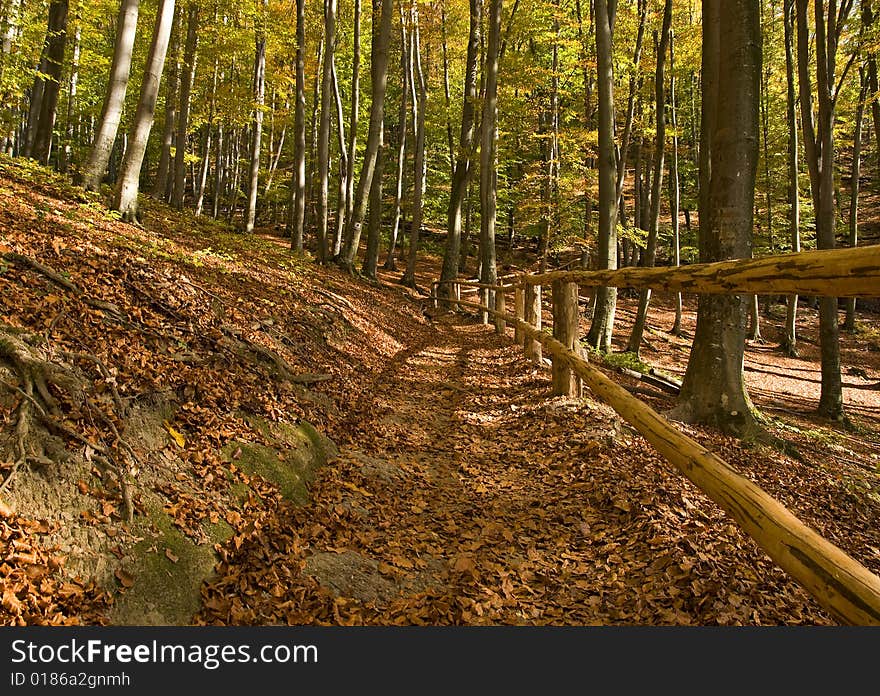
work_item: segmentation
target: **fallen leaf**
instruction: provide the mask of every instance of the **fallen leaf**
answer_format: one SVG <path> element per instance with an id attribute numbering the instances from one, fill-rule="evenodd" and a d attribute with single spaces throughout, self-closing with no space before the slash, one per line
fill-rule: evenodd
<path id="1" fill-rule="evenodd" d="M 133 576 L 125 570 L 120 567 L 115 570 L 115 576 L 125 588 L 131 588 L 134 584 L 135 580 Z"/>
<path id="2" fill-rule="evenodd" d="M 172 427 L 166 419 L 164 422 L 163 420 L 163 425 L 172 438 L 177 444 L 181 448 L 185 448 L 185 439 L 183 435 Z"/>

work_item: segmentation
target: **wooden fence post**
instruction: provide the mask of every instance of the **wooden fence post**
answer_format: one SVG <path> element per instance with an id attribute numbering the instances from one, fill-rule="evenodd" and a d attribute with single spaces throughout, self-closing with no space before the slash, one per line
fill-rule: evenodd
<path id="1" fill-rule="evenodd" d="M 514 308 L 515 316 L 518 321 L 524 319 L 524 291 L 522 285 L 518 285 L 515 287 L 514 302 L 515 306 Z M 514 329 L 514 340 L 518 345 L 523 343 L 524 338 L 517 322 Z"/>
<path id="2" fill-rule="evenodd" d="M 540 331 L 542 323 L 541 294 L 541 285 L 527 285 L 525 290 L 524 321 L 533 326 Z M 524 336 L 523 340 L 525 357 L 529 359 L 536 365 L 540 365 L 542 361 L 542 348 L 541 343 L 528 336 Z"/>
<path id="3" fill-rule="evenodd" d="M 567 348 L 580 355 L 578 335 L 579 331 L 578 284 L 558 280 L 553 282 L 552 289 L 553 336 Z M 567 362 L 557 355 L 552 355 L 552 388 L 554 396 L 580 397 L 582 393 L 582 382 Z"/>
<path id="4" fill-rule="evenodd" d="M 506 330 L 506 322 L 503 315 L 506 313 L 506 305 L 505 290 L 500 287 L 495 290 L 495 310 L 497 313 L 495 316 L 495 330 L 497 334 L 504 335 Z"/>

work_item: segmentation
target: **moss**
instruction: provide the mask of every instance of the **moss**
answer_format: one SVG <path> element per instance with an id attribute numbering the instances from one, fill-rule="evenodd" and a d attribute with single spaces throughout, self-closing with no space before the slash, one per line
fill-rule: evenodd
<path id="1" fill-rule="evenodd" d="M 240 456 L 234 460 L 235 465 L 243 471 L 250 475 L 256 475 L 277 485 L 283 496 L 297 503 L 304 503 L 307 499 L 307 490 L 300 464 L 296 459 L 268 446 L 243 442 L 232 442 L 223 448 L 222 454 L 227 461 L 233 461 L 232 454 L 240 449 Z"/>
<path id="2" fill-rule="evenodd" d="M 156 500 L 148 503 L 146 516 L 138 520 L 133 531 L 143 539 L 132 548 L 124 566 L 134 579 L 133 585 L 122 594 L 111 613 L 111 622 L 115 625 L 188 625 L 201 605 L 200 585 L 212 575 L 216 561 L 212 545 L 197 545 L 181 533 L 174 525 L 172 520 Z M 218 524 L 214 530 L 219 542 L 226 531 Z"/>
<path id="3" fill-rule="evenodd" d="M 609 366 L 617 368 L 625 368 L 645 374 L 650 374 L 651 366 L 641 360 L 637 354 L 631 352 L 609 353 L 603 353 L 596 351 L 584 344 L 585 350 L 589 350 L 590 356 L 596 356 Z"/>
<path id="4" fill-rule="evenodd" d="M 243 414 L 250 426 L 267 444 L 258 444 L 246 442 L 230 442 L 220 451 L 227 462 L 231 462 L 250 475 L 257 475 L 277 485 L 283 496 L 296 503 L 303 504 L 308 500 L 308 483 L 313 479 L 315 471 L 338 455 L 338 450 L 333 442 L 317 431 L 311 424 L 304 422 L 298 424 L 274 423 L 253 414 Z M 233 456 L 240 448 L 241 454 L 233 461 Z"/>

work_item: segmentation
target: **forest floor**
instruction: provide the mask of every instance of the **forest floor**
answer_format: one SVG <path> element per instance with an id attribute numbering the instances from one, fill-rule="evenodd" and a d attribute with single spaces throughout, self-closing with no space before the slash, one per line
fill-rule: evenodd
<path id="1" fill-rule="evenodd" d="M 423 297 L 396 284 L 399 274 L 386 273 L 373 285 L 294 257 L 273 237 L 232 235 L 225 227 L 148 204 L 144 227 L 128 227 L 103 212 L 100 198 L 80 194 L 44 171 L 0 160 L 0 338 L 21 337 L 30 357 L 57 368 L 48 386 L 57 408 L 44 415 L 16 389 L 15 364 L 0 365 L 0 468 L 6 489 L 0 493 L 0 575 L 4 576 L 0 623 L 123 623 L 128 597 L 158 568 L 158 599 L 171 588 L 186 551 L 205 554 L 210 568 L 175 620 L 194 624 L 829 624 L 833 621 L 724 514 L 604 406 L 589 398 L 551 398 L 548 370 L 527 363 L 514 345 L 466 315 L 434 313 Z M 876 318 L 864 314 L 862 331 L 843 340 L 852 429 L 813 419 L 809 412 L 817 393 L 813 314 L 803 309 L 801 359 L 782 359 L 769 344 L 749 347 L 747 381 L 770 430 L 797 446 L 799 460 L 764 446 L 747 446 L 706 429 L 681 426 L 871 570 L 880 573 L 880 404 Z M 655 304 L 643 361 L 680 375 L 687 360 L 687 337 L 669 337 L 669 303 L 661 296 Z M 294 446 L 277 431 L 309 422 L 335 442 L 324 467 L 297 467 L 293 489 L 272 473 L 291 464 Z M 16 467 L 22 446 L 15 427 L 24 408 L 35 422 L 25 441 L 28 458 Z M 624 341 L 634 300 L 623 298 L 617 340 Z M 245 466 L 254 451 L 278 455 L 262 469 Z M 436 274 L 436 259 L 427 259 L 419 275 L 424 288 Z M 780 320 L 775 314 L 761 328 L 773 340 Z M 672 406 L 668 397 L 648 397 L 658 411 Z M 137 616 L 160 624 L 170 615 L 159 612 Z M 693 307 L 687 307 L 685 331 L 693 333 Z"/>

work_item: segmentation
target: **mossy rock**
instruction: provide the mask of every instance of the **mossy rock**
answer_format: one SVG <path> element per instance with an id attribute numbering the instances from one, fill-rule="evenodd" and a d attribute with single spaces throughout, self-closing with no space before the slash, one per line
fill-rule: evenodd
<path id="1" fill-rule="evenodd" d="M 338 450 L 333 442 L 316 430 L 311 424 L 304 422 L 298 424 L 274 423 L 253 415 L 246 415 L 247 423 L 271 445 L 234 441 L 227 444 L 221 452 L 225 461 L 232 462 L 247 474 L 259 476 L 277 485 L 282 495 L 293 502 L 304 504 L 308 498 L 308 483 L 313 479 L 316 470 L 338 456 Z"/>
<path id="2" fill-rule="evenodd" d="M 122 566 L 124 572 L 132 577 L 133 584 L 121 594 L 109 617 L 113 625 L 189 625 L 194 614 L 201 608 L 200 588 L 203 582 L 213 574 L 216 558 L 212 544 L 197 544 L 188 538 L 177 528 L 157 499 L 148 503 L 146 516 L 138 519 L 134 532 L 144 538 L 132 548 Z M 226 522 L 208 526 L 205 531 L 214 543 L 221 543 L 232 537 L 233 530 Z"/>

